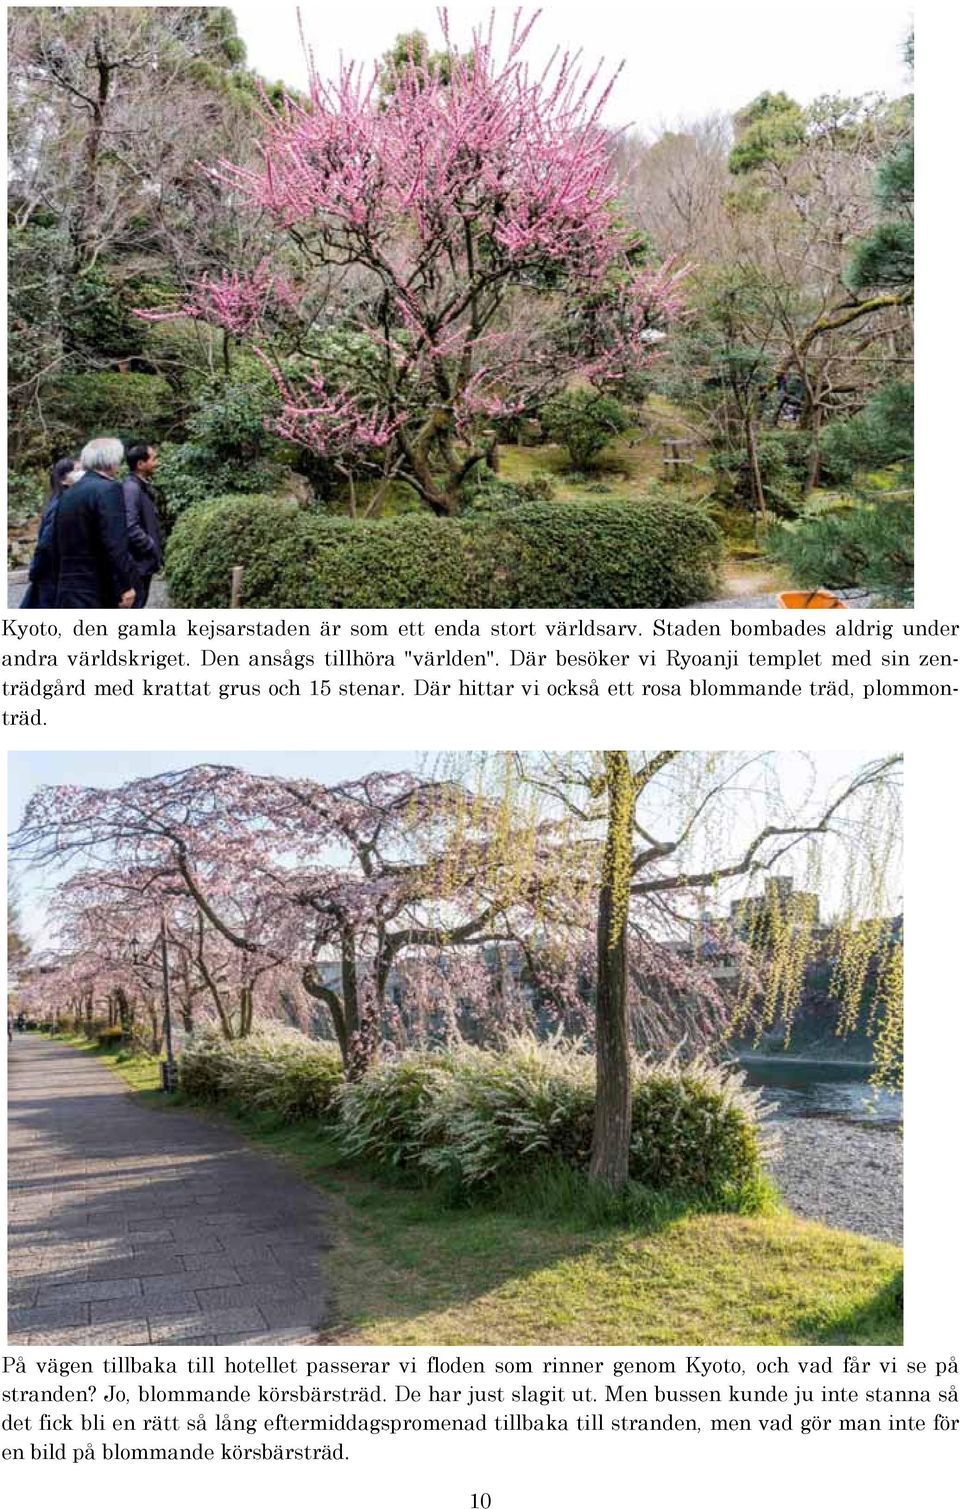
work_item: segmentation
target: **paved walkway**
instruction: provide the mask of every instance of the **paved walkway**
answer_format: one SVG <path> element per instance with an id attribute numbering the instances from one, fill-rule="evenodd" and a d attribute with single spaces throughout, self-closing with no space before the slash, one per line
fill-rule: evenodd
<path id="1" fill-rule="evenodd" d="M 178 1108 L 161 1109 L 138 1102 L 113 1073 L 83 1052 L 32 1035 L 14 1035 L 9 1063 L 9 1343 L 22 1345 L 253 1344 L 273 1345 L 310 1342 L 328 1312 L 321 1251 L 330 1245 L 325 1229 L 323 1196 L 273 1157 L 256 1149 L 229 1129 Z"/>
<path id="2" fill-rule="evenodd" d="M 8 572 L 7 583 L 7 608 L 18 608 L 25 593 L 28 579 L 26 569 Z M 156 577 L 151 583 L 150 594 L 147 607 L 153 609 L 164 609 L 170 606 L 165 581 Z"/>

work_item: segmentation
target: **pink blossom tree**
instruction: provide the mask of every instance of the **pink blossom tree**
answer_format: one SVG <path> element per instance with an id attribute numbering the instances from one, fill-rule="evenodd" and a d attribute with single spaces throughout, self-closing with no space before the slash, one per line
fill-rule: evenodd
<path id="1" fill-rule="evenodd" d="M 255 776 L 229 767 L 198 766 L 108 789 L 46 788 L 33 797 L 17 840 L 18 849 L 47 864 L 77 862 L 93 867 L 90 886 L 100 866 L 150 879 L 143 893 L 172 892 L 195 909 L 196 936 L 191 941 L 182 925 L 174 931 L 217 1008 L 223 1031 L 232 1032 L 210 957 L 215 944 L 240 973 L 238 1033 L 248 1033 L 253 1021 L 253 987 L 266 973 L 296 970 L 300 987 L 327 1010 L 348 1071 L 359 1074 L 375 1054 L 388 1012 L 387 986 L 400 961 L 406 962 L 408 987 L 435 1011 L 470 971 L 456 951 L 513 938 L 512 915 L 536 884 L 517 872 L 514 849 L 493 821 L 493 810 L 451 782 L 427 781 L 411 773 L 374 774 L 330 787 L 314 781 Z"/>
<path id="2" fill-rule="evenodd" d="M 118 1006 L 121 1020 L 128 1026 L 139 1007 L 150 1019 L 154 1043 L 159 1042 L 162 983 L 160 927 L 165 929 L 168 948 L 168 982 L 173 1010 L 189 1033 L 202 1021 L 214 1021 L 227 1039 L 248 1035 L 256 1014 L 289 1020 L 298 1016 L 294 997 L 296 973 L 284 963 L 280 949 L 268 947 L 275 939 L 275 919 L 264 892 L 236 873 L 210 879 L 209 894 L 214 904 L 220 905 L 229 884 L 231 908 L 245 934 L 259 945 L 253 951 L 237 947 L 210 926 L 181 877 L 161 863 L 113 869 L 98 864 L 75 872 L 57 889 L 50 911 L 60 949 L 69 955 L 97 960 L 110 984 L 109 993 L 100 988 Z"/>
<path id="3" fill-rule="evenodd" d="M 287 245 L 249 274 L 228 267 L 195 282 L 180 311 L 249 339 L 276 377 L 282 400 L 278 432 L 350 473 L 359 467 L 404 480 L 437 516 L 456 514 L 466 481 L 490 450 L 489 426 L 497 417 L 521 413 L 574 378 L 603 382 L 645 362 L 653 352 L 647 335 L 679 314 L 681 269 L 674 265 L 644 266 L 636 234 L 625 229 L 619 211 L 613 137 L 601 120 L 614 80 L 582 75 L 575 57 L 560 55 L 541 73 L 532 72 L 523 54 L 534 20 L 516 18 L 502 58 L 495 52 L 493 22 L 461 51 L 452 39 L 445 11 L 443 68 L 433 67 L 417 53 L 367 75 L 351 62 L 329 81 L 312 72 L 308 97 L 263 104 L 258 165 L 221 161 L 207 170 L 220 185 L 273 223 Z"/>

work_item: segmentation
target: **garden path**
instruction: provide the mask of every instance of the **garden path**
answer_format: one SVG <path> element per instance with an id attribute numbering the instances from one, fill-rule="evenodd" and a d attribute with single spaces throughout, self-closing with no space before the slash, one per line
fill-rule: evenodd
<path id="1" fill-rule="evenodd" d="M 18 608 L 26 590 L 27 570 L 19 569 L 8 572 L 7 591 L 7 608 Z M 169 603 L 166 586 L 162 579 L 156 578 L 151 584 L 150 597 L 147 606 L 152 609 L 160 609 L 168 607 Z"/>
<path id="2" fill-rule="evenodd" d="M 14 1036 L 9 1058 L 9 1341 L 10 1345 L 289 1344 L 310 1342 L 327 1317 L 328 1295 L 322 1269 L 322 1250 L 330 1246 L 323 1196 L 270 1155 L 258 1150 L 230 1129 L 179 1108 L 156 1109 L 133 1098 L 118 1077 L 86 1053 L 30 1034 Z"/>

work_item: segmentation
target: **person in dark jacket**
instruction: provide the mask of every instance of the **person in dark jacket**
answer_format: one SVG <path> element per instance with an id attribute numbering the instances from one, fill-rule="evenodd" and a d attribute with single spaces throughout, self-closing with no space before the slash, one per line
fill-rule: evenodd
<path id="1" fill-rule="evenodd" d="M 151 480 L 157 465 L 157 448 L 141 440 L 126 447 L 126 458 L 129 472 L 123 483 L 123 489 L 129 548 L 139 573 L 134 606 L 141 609 L 147 604 L 152 576 L 163 567 L 165 537 L 159 518 Z"/>
<path id="2" fill-rule="evenodd" d="M 59 563 L 56 548 L 56 519 L 60 496 L 81 474 L 77 458 L 65 457 L 55 463 L 50 474 L 50 495 L 42 513 L 35 549 L 28 573 L 29 585 L 20 604 L 22 608 L 52 608 L 55 604 Z"/>
<path id="3" fill-rule="evenodd" d="M 60 498 L 55 523 L 55 540 L 59 561 L 55 606 L 59 608 L 126 608 L 133 607 L 139 575 L 128 546 L 122 485 L 115 479 L 125 456 L 120 439 L 101 437 L 90 441 L 81 452 L 80 463 L 86 474 Z"/>

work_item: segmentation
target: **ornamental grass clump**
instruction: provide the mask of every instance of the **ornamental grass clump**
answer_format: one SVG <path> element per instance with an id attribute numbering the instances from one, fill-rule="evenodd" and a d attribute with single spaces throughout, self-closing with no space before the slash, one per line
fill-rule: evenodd
<path id="1" fill-rule="evenodd" d="M 641 1060 L 634 1066 L 630 1179 L 649 1188 L 698 1195 L 716 1203 L 738 1205 L 761 1189 L 763 1157 L 774 1140 L 764 1124 L 760 1093 L 745 1087 L 744 1075 L 728 1066 L 715 1066 L 702 1059 L 690 1064 Z"/>
<path id="2" fill-rule="evenodd" d="M 421 1119 L 428 1140 L 418 1159 L 423 1168 L 469 1186 L 506 1179 L 538 1159 L 556 1158 L 579 1166 L 588 1160 L 593 1116 L 594 1087 L 592 1062 L 576 1043 L 553 1040 L 544 1044 L 529 1036 L 520 1036 L 498 1053 L 464 1049 L 451 1059 L 451 1071 Z"/>
<path id="3" fill-rule="evenodd" d="M 193 1036 L 188 1041 L 179 1059 L 179 1084 L 182 1091 L 188 1098 L 202 1102 L 214 1103 L 225 1098 L 224 1087 L 229 1057 L 235 1045 L 217 1033 L 211 1031 Z"/>
<path id="4" fill-rule="evenodd" d="M 439 1053 L 400 1055 L 377 1066 L 359 1081 L 345 1086 L 341 1102 L 340 1144 L 347 1156 L 412 1171 L 464 1189 L 501 1188 L 546 1164 L 585 1172 L 590 1161 L 595 1099 L 595 1070 L 592 1057 L 576 1042 L 520 1036 L 497 1052 L 462 1046 Z M 744 1089 L 743 1077 L 728 1067 L 637 1059 L 635 1063 L 630 1178 L 638 1185 L 736 1209 L 761 1196 L 763 1156 L 767 1142 L 757 1093 Z"/>
<path id="5" fill-rule="evenodd" d="M 368 1070 L 361 1079 L 345 1084 L 340 1103 L 340 1143 L 346 1156 L 396 1168 L 425 1167 L 423 1159 L 435 1136 L 443 1136 L 443 1127 L 435 1124 L 432 1113 L 434 1102 L 442 1093 L 459 1059 L 446 1051 L 406 1054 L 385 1060 Z"/>
<path id="6" fill-rule="evenodd" d="M 193 1037 L 180 1059 L 180 1084 L 188 1098 L 248 1112 L 269 1112 L 285 1123 L 314 1121 L 334 1130 L 344 1156 L 377 1166 L 405 1171 L 453 1189 L 503 1191 L 541 1170 L 569 1171 L 582 1177 L 590 1162 L 595 1104 L 595 1064 L 579 1041 L 517 1036 L 497 1051 L 462 1045 L 435 1051 L 396 1054 L 374 1065 L 357 1081 L 346 1081 L 337 1049 L 289 1030 L 273 1029 L 231 1042 L 211 1033 Z M 763 1199 L 763 1158 L 771 1140 L 764 1128 L 759 1093 L 744 1088 L 744 1076 L 727 1066 L 636 1058 L 634 1062 L 630 1179 L 635 1187 L 729 1209 L 742 1209 Z"/>
<path id="7" fill-rule="evenodd" d="M 184 1093 L 195 1099 L 233 1104 L 246 1111 L 267 1111 L 289 1123 L 307 1120 L 329 1121 L 336 1116 L 344 1069 L 337 1049 L 329 1044 L 315 1042 L 294 1031 L 275 1029 L 230 1042 L 212 1034 L 192 1039 L 181 1059 L 180 1080 Z"/>

